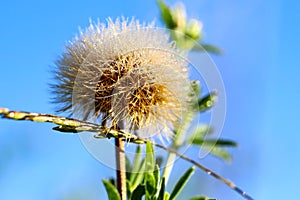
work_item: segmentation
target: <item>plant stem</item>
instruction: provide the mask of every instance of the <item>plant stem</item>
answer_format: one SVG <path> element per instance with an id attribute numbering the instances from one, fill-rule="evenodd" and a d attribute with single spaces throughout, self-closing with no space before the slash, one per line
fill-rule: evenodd
<path id="1" fill-rule="evenodd" d="M 184 134 L 185 132 L 188 128 L 192 119 L 192 117 L 194 113 L 186 113 L 185 115 L 182 123 L 181 126 L 177 127 L 176 126 L 175 132 L 174 139 L 172 143 L 171 148 L 177 151 L 180 146 L 181 146 L 183 141 L 184 141 Z M 168 157 L 166 163 L 166 167 L 165 167 L 163 172 L 163 176 L 165 179 L 165 185 L 167 185 L 168 181 L 169 178 L 173 168 L 176 157 L 176 154 L 175 154 L 170 151 L 169 150 Z"/>
<path id="2" fill-rule="evenodd" d="M 122 138 L 115 138 L 115 142 L 116 150 L 115 149 L 116 157 L 116 174 L 117 188 L 119 192 L 121 199 L 122 200 L 126 200 L 127 196 L 126 182 L 126 162 L 125 151 L 124 140 L 123 142 Z M 119 130 L 124 128 L 124 126 L 123 122 L 119 122 L 118 124 L 118 128 Z"/>
<path id="3" fill-rule="evenodd" d="M 122 200 L 126 200 L 126 164 L 124 142 L 122 139 L 123 138 L 117 138 L 115 139 L 116 153 L 116 175 L 117 187 Z"/>
<path id="4" fill-rule="evenodd" d="M 167 185 L 168 180 L 170 176 L 171 172 L 173 168 L 174 163 L 176 158 L 176 154 L 170 152 L 169 151 L 168 156 L 166 163 L 166 167 L 164 169 L 162 178 L 163 176 L 165 179 L 165 184 Z"/>

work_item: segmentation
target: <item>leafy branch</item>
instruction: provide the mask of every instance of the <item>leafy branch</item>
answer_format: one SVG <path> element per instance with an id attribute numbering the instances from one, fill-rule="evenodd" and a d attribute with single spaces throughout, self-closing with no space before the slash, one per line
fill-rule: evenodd
<path id="1" fill-rule="evenodd" d="M 146 139 L 140 138 L 135 135 L 118 130 L 113 129 L 101 126 L 95 124 L 74 119 L 49 114 L 45 114 L 30 112 L 16 111 L 12 111 L 6 108 L 0 108 L 0 115 L 2 118 L 16 120 L 26 120 L 36 122 L 46 122 L 53 123 L 60 126 L 53 127 L 53 130 L 63 132 L 76 133 L 80 132 L 85 131 L 96 133 L 94 137 L 99 139 L 102 138 L 122 138 L 124 141 L 133 143 L 140 144 L 148 143 L 158 147 L 176 155 L 177 156 L 191 163 L 207 173 L 212 176 L 221 181 L 248 200 L 252 200 L 253 198 L 247 194 L 243 190 L 238 187 L 232 182 L 224 178 L 213 171 L 204 166 L 198 162 L 182 154 L 171 148 L 166 147 L 160 144 L 150 141 Z M 106 188 L 110 187 L 108 183 L 104 182 Z"/>

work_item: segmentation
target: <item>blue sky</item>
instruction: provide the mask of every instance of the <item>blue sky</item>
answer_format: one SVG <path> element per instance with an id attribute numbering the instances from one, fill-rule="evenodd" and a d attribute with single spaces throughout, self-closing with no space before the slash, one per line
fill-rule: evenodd
<path id="1" fill-rule="evenodd" d="M 234 161 L 230 164 L 225 164 L 213 158 L 208 158 L 201 161 L 221 174 L 233 180 L 257 199 L 288 199 L 297 196 L 300 163 L 299 154 L 300 150 L 298 129 L 299 117 L 300 80 L 297 76 L 300 72 L 299 63 L 299 1 L 265 1 L 261 0 L 247 1 L 238 1 L 234 0 L 222 1 L 189 0 L 184 2 L 187 8 L 189 16 L 199 18 L 204 24 L 204 40 L 220 47 L 224 50 L 223 56 L 212 56 L 223 78 L 227 97 L 227 114 L 222 137 L 234 139 L 239 143 L 239 148 L 231 150 Z M 66 41 L 75 36 L 79 26 L 84 27 L 88 24 L 90 19 L 124 16 L 134 16 L 142 21 L 159 20 L 158 10 L 155 1 L 89 1 L 38 1 L 30 0 L 25 2 L 16 0 L 3 2 L 0 8 L 0 68 L 1 72 L 0 87 L 0 107 L 6 107 L 17 110 L 24 110 L 48 113 L 53 113 L 55 107 L 50 103 L 50 95 L 48 87 L 51 77 L 51 67 L 58 56 L 63 52 Z M 102 165 L 87 152 L 76 135 L 60 134 L 51 130 L 52 125 L 0 120 L 0 199 L 71 199 L 70 196 L 82 196 L 86 199 L 106 199 L 101 180 L 114 175 L 114 171 Z M 238 195 L 219 182 L 198 170 L 191 181 L 193 186 L 183 192 L 188 195 L 204 194 L 221 199 L 242 199 Z M 174 174 L 189 165 L 181 161 L 175 168 Z M 177 1 L 166 1 L 171 5 Z"/>

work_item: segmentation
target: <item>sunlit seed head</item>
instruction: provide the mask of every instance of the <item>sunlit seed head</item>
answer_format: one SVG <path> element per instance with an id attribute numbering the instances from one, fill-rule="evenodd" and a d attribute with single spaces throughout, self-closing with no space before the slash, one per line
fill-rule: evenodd
<path id="1" fill-rule="evenodd" d="M 102 23 L 92 24 L 85 31 L 81 31 L 80 34 L 67 45 L 66 50 L 56 63 L 55 77 L 56 83 L 52 85 L 53 91 L 55 95 L 54 101 L 60 105 L 58 112 L 69 112 L 76 113 L 76 117 L 86 120 L 92 117 L 96 117 L 101 121 L 106 121 L 107 125 L 116 126 L 120 121 L 124 122 L 126 129 L 132 131 L 140 130 L 146 127 L 151 127 L 155 128 L 160 127 L 170 130 L 180 119 L 182 112 L 187 110 L 188 106 L 188 94 L 190 85 L 186 69 L 187 62 L 180 56 L 180 52 L 176 49 L 174 43 L 169 41 L 169 35 L 162 30 L 155 29 L 153 24 L 141 24 L 136 20 L 132 19 L 131 21 L 125 19 L 113 21 L 109 19 L 106 25 Z"/>

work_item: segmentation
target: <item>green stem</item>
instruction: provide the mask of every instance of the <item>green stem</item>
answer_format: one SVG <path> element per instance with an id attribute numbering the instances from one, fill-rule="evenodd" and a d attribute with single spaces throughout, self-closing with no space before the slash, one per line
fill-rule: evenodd
<path id="1" fill-rule="evenodd" d="M 174 163 L 176 158 L 176 154 L 172 153 L 170 153 L 169 151 L 168 156 L 166 163 L 166 167 L 164 169 L 162 178 L 163 176 L 165 179 L 165 184 L 167 184 L 169 178 L 172 170 L 173 168 L 173 163 Z"/>
<path id="2" fill-rule="evenodd" d="M 173 143 L 172 142 L 171 148 L 177 151 L 182 144 L 184 140 L 184 134 L 187 130 L 193 118 L 194 113 L 186 113 L 181 124 L 177 127 L 176 127 L 174 132 L 175 132 Z M 163 172 L 163 176 L 165 179 L 165 183 L 167 186 L 167 183 L 174 165 L 175 160 L 177 155 L 169 151 L 168 156 L 166 163 L 166 167 L 165 167 Z"/>

